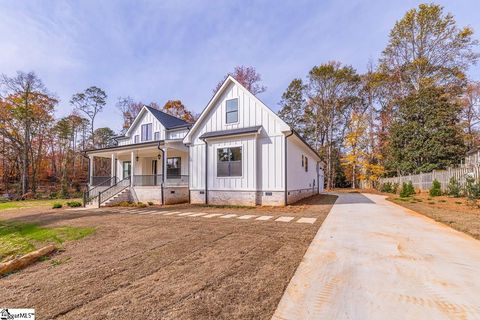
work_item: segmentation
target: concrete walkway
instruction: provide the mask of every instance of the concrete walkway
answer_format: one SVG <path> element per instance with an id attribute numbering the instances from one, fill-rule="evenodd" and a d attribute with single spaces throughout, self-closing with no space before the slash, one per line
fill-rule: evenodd
<path id="1" fill-rule="evenodd" d="M 383 196 L 362 194 L 340 194 L 334 207 L 318 232 L 285 292 L 272 319 L 480 319 L 480 242 L 470 237 L 423 216 L 386 201 Z"/>

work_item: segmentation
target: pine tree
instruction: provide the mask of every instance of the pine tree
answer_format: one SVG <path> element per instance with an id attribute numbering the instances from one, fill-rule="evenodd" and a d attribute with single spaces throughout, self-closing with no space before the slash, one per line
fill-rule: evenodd
<path id="1" fill-rule="evenodd" d="M 459 124 L 460 107 L 457 103 L 450 101 L 444 89 L 432 87 L 423 88 L 417 93 L 413 93 L 400 101 L 398 105 L 398 113 L 391 128 L 389 143 L 389 154 L 386 165 L 390 173 L 401 174 L 427 172 L 437 169 L 443 169 L 450 165 L 457 163 L 461 160 L 465 152 L 465 146 L 463 141 L 462 130 Z"/>

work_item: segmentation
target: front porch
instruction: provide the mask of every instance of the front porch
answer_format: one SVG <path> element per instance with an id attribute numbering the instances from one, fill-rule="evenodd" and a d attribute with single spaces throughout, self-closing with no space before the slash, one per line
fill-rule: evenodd
<path id="1" fill-rule="evenodd" d="M 111 198 L 124 189 L 128 188 L 131 195 L 130 200 L 138 202 L 152 202 L 158 204 L 167 204 L 188 202 L 189 198 L 188 186 L 189 180 L 188 150 L 181 141 L 161 141 L 95 150 L 87 152 L 90 159 L 89 178 L 89 198 L 98 197 L 99 206 L 107 200 L 104 196 L 102 200 L 101 194 L 109 193 L 107 197 Z M 96 158 L 110 159 L 110 175 L 95 174 L 101 170 L 95 169 Z"/>

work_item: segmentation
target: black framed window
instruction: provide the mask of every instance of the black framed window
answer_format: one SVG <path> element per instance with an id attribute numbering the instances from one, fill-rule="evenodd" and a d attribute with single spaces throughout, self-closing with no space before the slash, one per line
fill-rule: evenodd
<path id="1" fill-rule="evenodd" d="M 217 177 L 231 177 L 242 176 L 242 147 L 231 147 L 229 148 L 221 148 L 217 149 Z"/>
<path id="2" fill-rule="evenodd" d="M 238 122 L 238 98 L 234 99 L 228 100 L 226 102 L 226 123 L 233 123 Z"/>
<path id="3" fill-rule="evenodd" d="M 305 172 L 308 172 L 308 157 L 305 156 Z"/>
<path id="4" fill-rule="evenodd" d="M 145 124 L 141 125 L 141 141 L 148 141 L 152 140 L 152 125 L 151 123 L 149 124 Z"/>
<path id="5" fill-rule="evenodd" d="M 181 175 L 181 157 L 169 157 L 171 158 L 167 158 L 167 178 L 171 178 L 180 177 Z"/>

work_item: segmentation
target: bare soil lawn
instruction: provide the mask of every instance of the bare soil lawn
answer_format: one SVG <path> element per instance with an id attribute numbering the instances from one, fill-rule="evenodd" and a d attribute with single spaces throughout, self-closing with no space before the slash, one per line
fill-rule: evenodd
<path id="1" fill-rule="evenodd" d="M 97 232 L 83 239 L 65 244 L 65 250 L 46 261 L 42 261 L 19 272 L 0 279 L 1 292 L 0 305 L 10 307 L 35 307 L 38 319 L 131 319 L 137 316 L 147 319 L 270 319 L 288 283 L 316 232 L 330 210 L 337 197 L 330 195 L 319 195 L 295 206 L 284 208 L 218 208 L 187 206 L 174 206 L 180 210 L 265 215 L 272 212 L 276 215 L 305 216 L 318 218 L 315 224 L 289 223 L 232 219 L 110 213 L 108 209 L 101 211 L 33 211 L 9 210 L 8 217 L 2 214 L 2 218 L 11 221 L 27 221 L 50 227 L 62 226 L 94 227 Z"/>
<path id="2" fill-rule="evenodd" d="M 434 197 L 430 197 L 428 193 L 423 192 L 413 196 L 413 197 L 402 199 L 395 195 L 389 195 L 388 200 L 429 217 L 437 221 L 448 225 L 457 230 L 468 234 L 479 240 L 480 238 L 480 210 L 477 206 L 473 206 L 467 203 L 466 198 L 453 198 L 445 196 Z"/>

